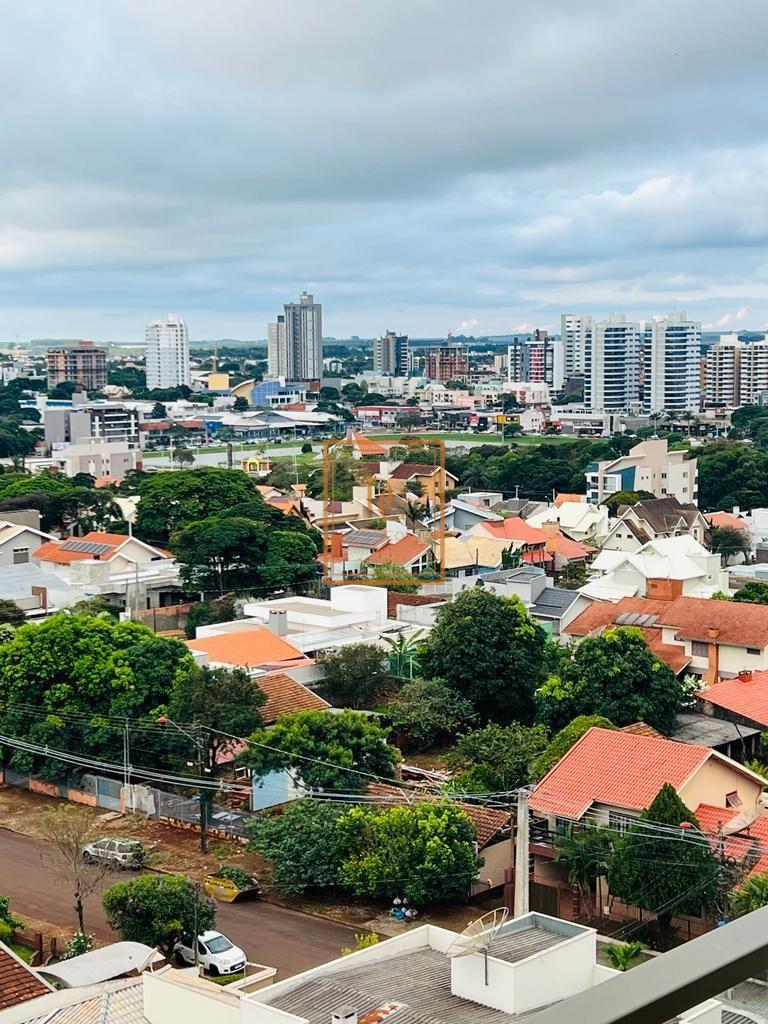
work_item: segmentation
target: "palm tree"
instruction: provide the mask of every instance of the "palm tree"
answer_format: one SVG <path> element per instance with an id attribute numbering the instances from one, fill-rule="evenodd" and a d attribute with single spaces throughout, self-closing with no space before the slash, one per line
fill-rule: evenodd
<path id="1" fill-rule="evenodd" d="M 737 889 L 730 894 L 730 907 L 733 915 L 739 917 L 768 905 L 768 871 L 748 877 Z"/>
<path id="2" fill-rule="evenodd" d="M 417 630 L 408 637 L 401 634 L 396 637 L 381 637 L 390 648 L 392 653 L 393 673 L 400 678 L 413 677 L 414 661 L 417 657 L 420 642 L 424 634 L 424 630 Z"/>
<path id="3" fill-rule="evenodd" d="M 471 462 L 462 476 L 461 483 L 471 490 L 481 490 L 490 487 L 490 482 L 485 469 L 479 460 L 476 459 Z"/>
<path id="4" fill-rule="evenodd" d="M 408 501 L 407 503 L 406 518 L 412 529 L 415 529 L 416 525 L 421 521 L 425 514 L 425 508 L 418 501 Z"/>
<path id="5" fill-rule="evenodd" d="M 685 423 L 687 427 L 687 434 L 690 438 L 691 432 L 691 428 L 692 422 L 695 418 L 693 413 L 690 409 L 686 409 L 681 412 L 679 419 Z"/>
<path id="6" fill-rule="evenodd" d="M 574 831 L 573 825 L 569 824 L 564 832 L 557 837 L 557 848 L 556 861 L 566 863 L 569 869 L 568 878 L 569 883 L 578 887 L 590 921 L 594 918 L 596 910 L 593 886 L 599 878 L 607 875 L 609 858 L 612 851 L 613 835 L 607 829 L 589 828 Z"/>
<path id="7" fill-rule="evenodd" d="M 604 951 L 611 962 L 613 968 L 623 972 L 635 965 L 639 959 L 646 947 L 644 943 L 640 941 L 630 941 L 632 942 L 613 943 L 605 946 Z"/>

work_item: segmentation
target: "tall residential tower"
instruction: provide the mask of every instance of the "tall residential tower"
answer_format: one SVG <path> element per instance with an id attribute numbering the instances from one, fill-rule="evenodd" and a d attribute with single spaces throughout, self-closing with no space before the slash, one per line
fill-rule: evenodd
<path id="1" fill-rule="evenodd" d="M 639 379 L 641 344 L 640 324 L 629 321 L 622 315 L 611 315 L 606 321 L 586 321 L 581 328 L 582 332 L 585 375 L 584 399 L 585 405 L 590 411 L 637 411 L 639 404 Z"/>
<path id="2" fill-rule="evenodd" d="M 391 374 L 395 376 L 406 376 L 408 372 L 408 335 L 399 336 L 392 331 L 388 331 L 381 337 L 373 340 L 373 368 L 375 372 Z"/>
<path id="3" fill-rule="evenodd" d="M 289 303 L 284 305 L 285 354 L 286 358 L 285 373 L 286 377 L 292 380 L 311 380 L 320 378 L 322 371 L 322 305 L 314 302 L 313 295 L 302 292 L 298 303 Z"/>
<path id="4" fill-rule="evenodd" d="M 146 353 L 146 368 L 147 388 L 152 389 L 167 389 L 185 385 L 189 387 L 191 383 L 188 334 L 185 322 L 175 314 L 171 313 L 163 320 L 155 320 L 148 324 L 145 331 Z"/>
<path id="5" fill-rule="evenodd" d="M 685 312 L 680 312 L 646 323 L 643 366 L 644 379 L 643 402 L 644 411 L 648 413 L 695 411 L 699 410 L 701 397 L 700 366 L 701 324 L 687 319 Z"/>

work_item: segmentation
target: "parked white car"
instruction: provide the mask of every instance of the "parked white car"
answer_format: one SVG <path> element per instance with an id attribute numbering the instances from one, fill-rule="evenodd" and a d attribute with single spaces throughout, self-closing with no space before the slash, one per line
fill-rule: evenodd
<path id="1" fill-rule="evenodd" d="M 240 973 L 244 970 L 246 958 L 243 950 L 233 944 L 221 933 L 217 931 L 206 931 L 198 936 L 198 962 L 209 974 L 223 976 Z M 194 965 L 195 961 L 195 952 L 191 945 L 184 941 L 176 944 L 175 951 L 177 958 L 187 964 Z"/>
<path id="2" fill-rule="evenodd" d="M 136 840 L 119 838 L 104 838 L 88 844 L 83 849 L 83 858 L 87 863 L 106 862 L 112 867 L 123 869 L 138 869 L 144 864 L 146 854 L 142 843 Z"/>

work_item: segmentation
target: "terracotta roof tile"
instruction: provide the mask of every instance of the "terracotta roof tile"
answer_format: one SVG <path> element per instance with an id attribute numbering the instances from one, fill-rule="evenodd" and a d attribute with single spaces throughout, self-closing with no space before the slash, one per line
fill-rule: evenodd
<path id="1" fill-rule="evenodd" d="M 653 600 L 644 598 L 626 597 L 615 603 L 607 601 L 595 601 L 565 627 L 564 632 L 574 636 L 586 636 L 615 624 L 620 616 L 631 614 L 660 616 L 669 606 L 668 602 Z"/>
<path id="2" fill-rule="evenodd" d="M 366 436 L 356 431 L 351 431 L 351 438 L 361 455 L 385 455 L 387 450 L 385 447 Z"/>
<path id="3" fill-rule="evenodd" d="M 7 1009 L 39 996 L 46 995 L 51 992 L 51 987 L 40 978 L 33 969 L 29 967 L 6 946 L 0 942 L 0 1010 Z"/>
<path id="4" fill-rule="evenodd" d="M 366 564 L 383 564 L 392 563 L 402 566 L 406 566 L 426 551 L 430 551 L 430 546 L 424 543 L 412 534 L 408 534 L 395 543 L 390 543 L 372 553 L 366 560 Z"/>
<path id="5" fill-rule="evenodd" d="M 669 783 L 678 789 L 713 753 L 706 747 L 636 734 L 593 727 L 589 729 L 540 782 L 530 798 L 531 810 L 577 820 L 596 802 L 639 811 L 649 806 L 664 784 Z"/>
<path id="6" fill-rule="evenodd" d="M 705 513 L 704 517 L 710 526 L 720 528 L 726 527 L 731 529 L 746 530 L 749 525 L 740 517 L 727 512 L 714 512 L 712 513 Z"/>
<path id="7" fill-rule="evenodd" d="M 679 674 L 691 662 L 691 656 L 687 655 L 683 645 L 665 644 L 662 638 L 662 630 L 655 628 L 648 628 L 640 627 L 647 645 L 652 652 L 669 666 L 675 674 Z"/>
<path id="8" fill-rule="evenodd" d="M 768 671 L 753 673 L 749 679 L 734 678 L 716 683 L 708 689 L 698 691 L 696 696 L 723 710 L 737 714 L 768 728 Z"/>
<path id="9" fill-rule="evenodd" d="M 529 544 L 537 544 L 544 545 L 549 537 L 544 530 L 529 525 L 525 520 L 518 516 L 513 516 L 498 522 L 484 522 L 478 526 L 478 532 L 481 530 L 493 538 L 514 540 Z"/>
<path id="10" fill-rule="evenodd" d="M 409 480 L 416 476 L 429 477 L 434 476 L 440 469 L 439 465 L 409 463 L 403 463 L 390 474 L 390 479 L 403 480 Z M 453 480 L 457 479 L 454 475 L 446 471 L 444 476 Z"/>
<path id="11" fill-rule="evenodd" d="M 681 597 L 666 606 L 666 610 L 659 616 L 656 625 L 675 626 L 678 630 L 678 636 L 696 640 L 707 640 L 709 629 L 718 629 L 718 643 L 764 648 L 768 645 L 768 606 L 748 603 L 718 601 L 703 598 Z"/>
<path id="12" fill-rule="evenodd" d="M 331 706 L 318 695 L 284 673 L 270 673 L 253 680 L 267 696 L 267 702 L 262 706 L 261 713 L 265 724 L 269 725 L 274 723 L 280 715 L 294 713 L 307 710 L 323 710 Z"/>
<path id="13" fill-rule="evenodd" d="M 462 802 L 457 804 L 470 819 L 474 828 L 478 847 L 482 849 L 501 830 L 509 824 L 510 817 L 509 812 Z M 383 802 L 389 803 L 394 802 L 408 804 L 423 802 L 437 802 L 440 798 L 430 793 L 398 788 L 381 783 L 370 783 L 366 791 L 368 795 L 381 797 Z"/>
<path id="14" fill-rule="evenodd" d="M 558 507 L 570 502 L 585 503 L 585 495 L 583 494 L 567 493 L 564 492 L 556 494 L 554 501 L 555 506 Z"/>
<path id="15" fill-rule="evenodd" d="M 258 626 L 251 629 L 234 631 L 229 633 L 205 637 L 185 642 L 187 647 L 194 652 L 207 653 L 211 662 L 249 668 L 272 666 L 276 668 L 299 664 L 307 664 L 312 662 L 299 649 L 264 626 Z"/>
<path id="16" fill-rule="evenodd" d="M 663 735 L 645 722 L 639 721 L 621 728 L 622 732 L 654 738 L 666 739 Z"/>

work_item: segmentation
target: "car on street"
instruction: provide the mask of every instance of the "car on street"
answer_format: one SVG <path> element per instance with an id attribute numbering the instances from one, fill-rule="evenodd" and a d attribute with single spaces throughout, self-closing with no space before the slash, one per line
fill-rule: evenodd
<path id="1" fill-rule="evenodd" d="M 216 976 L 226 976 L 244 972 L 246 959 L 244 951 L 235 945 L 220 932 L 211 930 L 199 935 L 197 939 L 197 962 L 210 974 Z M 195 965 L 195 951 L 190 941 L 185 939 L 176 944 L 175 953 L 178 961 L 188 965 Z"/>
<path id="2" fill-rule="evenodd" d="M 83 849 L 83 859 L 88 863 L 106 863 L 110 866 L 120 869 L 131 869 L 140 868 L 144 863 L 146 856 L 146 852 L 142 843 L 137 840 L 121 838 L 103 838 L 87 844 Z"/>

